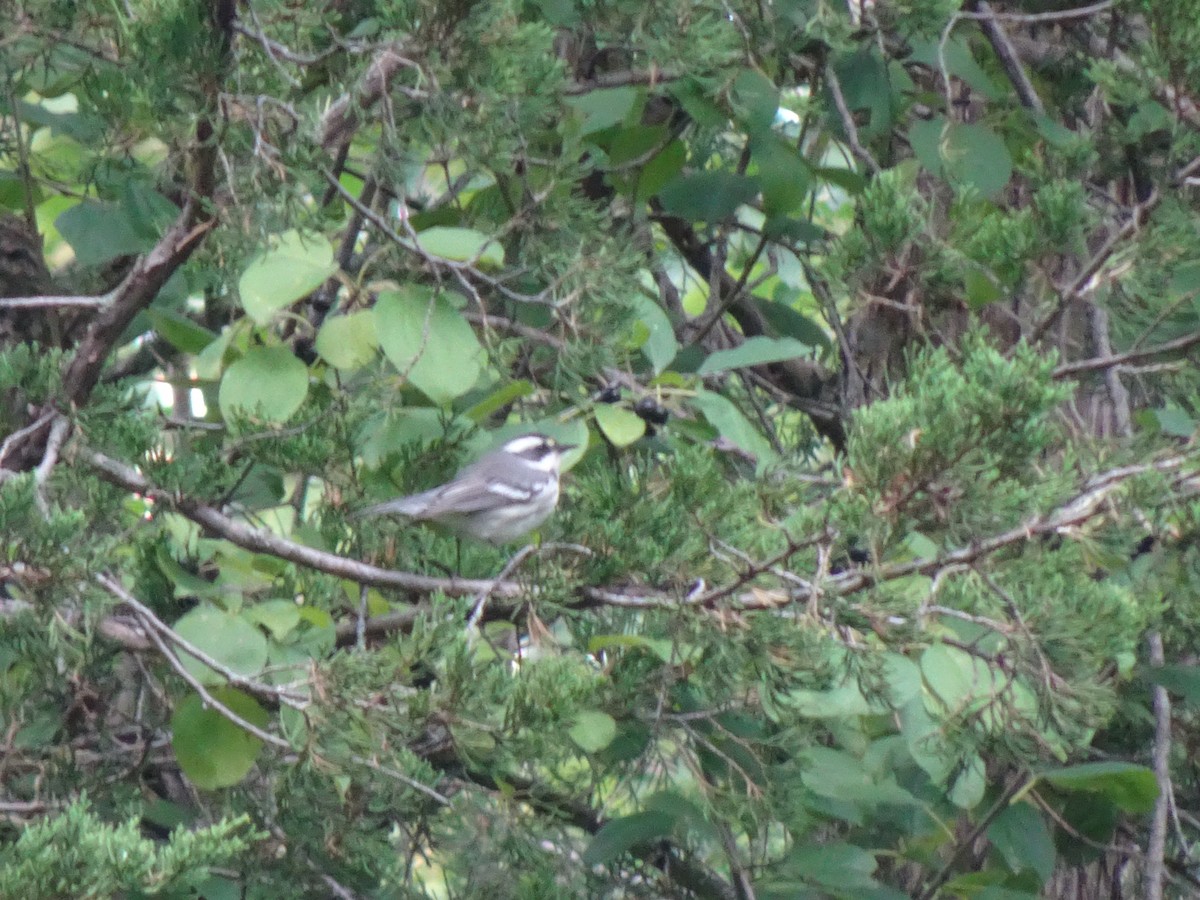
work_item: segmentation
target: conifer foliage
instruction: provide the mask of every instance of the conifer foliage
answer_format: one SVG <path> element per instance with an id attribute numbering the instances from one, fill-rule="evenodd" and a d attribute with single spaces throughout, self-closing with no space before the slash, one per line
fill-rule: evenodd
<path id="1" fill-rule="evenodd" d="M 987 898 L 1186 896 L 1199 890 L 1197 489 L 1200 179 L 1200 4 L 1193 0 L 1060 4 L 853 0 L 329 0 L 9 0 L 0 55 L 0 897 Z M 573 444 L 559 510 L 524 547 L 475 545 L 425 525 L 353 517 L 364 505 L 436 486 L 488 449 L 530 430 Z"/>

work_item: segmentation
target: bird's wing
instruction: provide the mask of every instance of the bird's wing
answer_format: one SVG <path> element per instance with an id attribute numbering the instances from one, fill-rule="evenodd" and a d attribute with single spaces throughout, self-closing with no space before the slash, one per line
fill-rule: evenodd
<path id="1" fill-rule="evenodd" d="M 542 487 L 545 479 L 518 485 L 508 482 L 472 478 L 468 481 L 456 480 L 432 492 L 427 505 L 420 514 L 420 518 L 435 518 L 443 516 L 471 514 L 489 511 L 516 503 L 528 502 Z"/>

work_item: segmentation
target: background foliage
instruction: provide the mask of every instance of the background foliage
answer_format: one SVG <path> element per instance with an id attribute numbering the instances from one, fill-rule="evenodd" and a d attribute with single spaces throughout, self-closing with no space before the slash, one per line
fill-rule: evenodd
<path id="1" fill-rule="evenodd" d="M 1087 7 L 947 2 L 472 0 L 128 0 L 124 3 L 17 0 L 0 47 L 0 614 L 0 896 L 900 898 L 1181 897 L 1198 890 L 1197 728 L 1196 374 L 1200 155 L 1196 0 L 1102 2 Z M 430 529 L 348 518 L 359 505 L 437 484 L 486 448 L 533 428 L 577 444 L 559 512 L 528 549 L 464 546 Z"/>

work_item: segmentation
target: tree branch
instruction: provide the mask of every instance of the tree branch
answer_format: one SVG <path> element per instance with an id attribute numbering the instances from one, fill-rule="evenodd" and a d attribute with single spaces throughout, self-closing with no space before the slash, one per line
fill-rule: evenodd
<path id="1" fill-rule="evenodd" d="M 1153 766 L 1159 789 L 1152 816 L 1149 838 L 1147 845 L 1143 883 L 1146 900 L 1162 900 L 1164 867 L 1168 813 L 1171 795 L 1170 755 L 1171 737 L 1171 702 L 1166 690 L 1161 684 L 1152 686 L 1153 709 L 1155 721 L 1155 733 L 1153 747 Z M 1155 630 L 1148 637 L 1150 667 L 1161 668 L 1164 664 L 1164 650 L 1161 634 Z"/>
<path id="2" fill-rule="evenodd" d="M 434 577 L 382 568 L 305 546 L 237 521 L 192 498 L 174 495 L 157 487 L 132 467 L 94 451 L 85 451 L 82 456 L 104 480 L 130 491 L 143 495 L 197 523 L 209 533 L 250 551 L 264 553 L 332 575 L 375 587 L 392 588 L 423 594 L 441 592 L 449 596 L 475 595 L 489 588 L 493 595 L 507 598 L 518 597 L 525 589 L 518 583 L 506 581 L 495 584 L 490 580 Z"/>
<path id="3" fill-rule="evenodd" d="M 1039 113 L 1045 113 L 1044 106 L 1025 71 L 1015 49 L 997 20 L 995 12 L 986 0 L 975 0 L 970 4 L 978 14 L 981 29 L 987 37 L 1014 87 L 1023 106 Z"/>

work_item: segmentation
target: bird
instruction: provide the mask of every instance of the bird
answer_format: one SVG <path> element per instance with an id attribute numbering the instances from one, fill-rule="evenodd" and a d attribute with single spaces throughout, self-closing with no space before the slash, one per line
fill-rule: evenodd
<path id="1" fill-rule="evenodd" d="M 397 514 L 412 520 L 438 524 L 462 536 L 496 545 L 511 543 L 541 525 L 555 510 L 559 497 L 560 474 L 563 457 L 577 445 L 560 443 L 545 434 L 533 433 L 513 438 L 462 470 L 449 482 L 423 492 L 390 500 L 359 510 L 353 518 Z"/>

